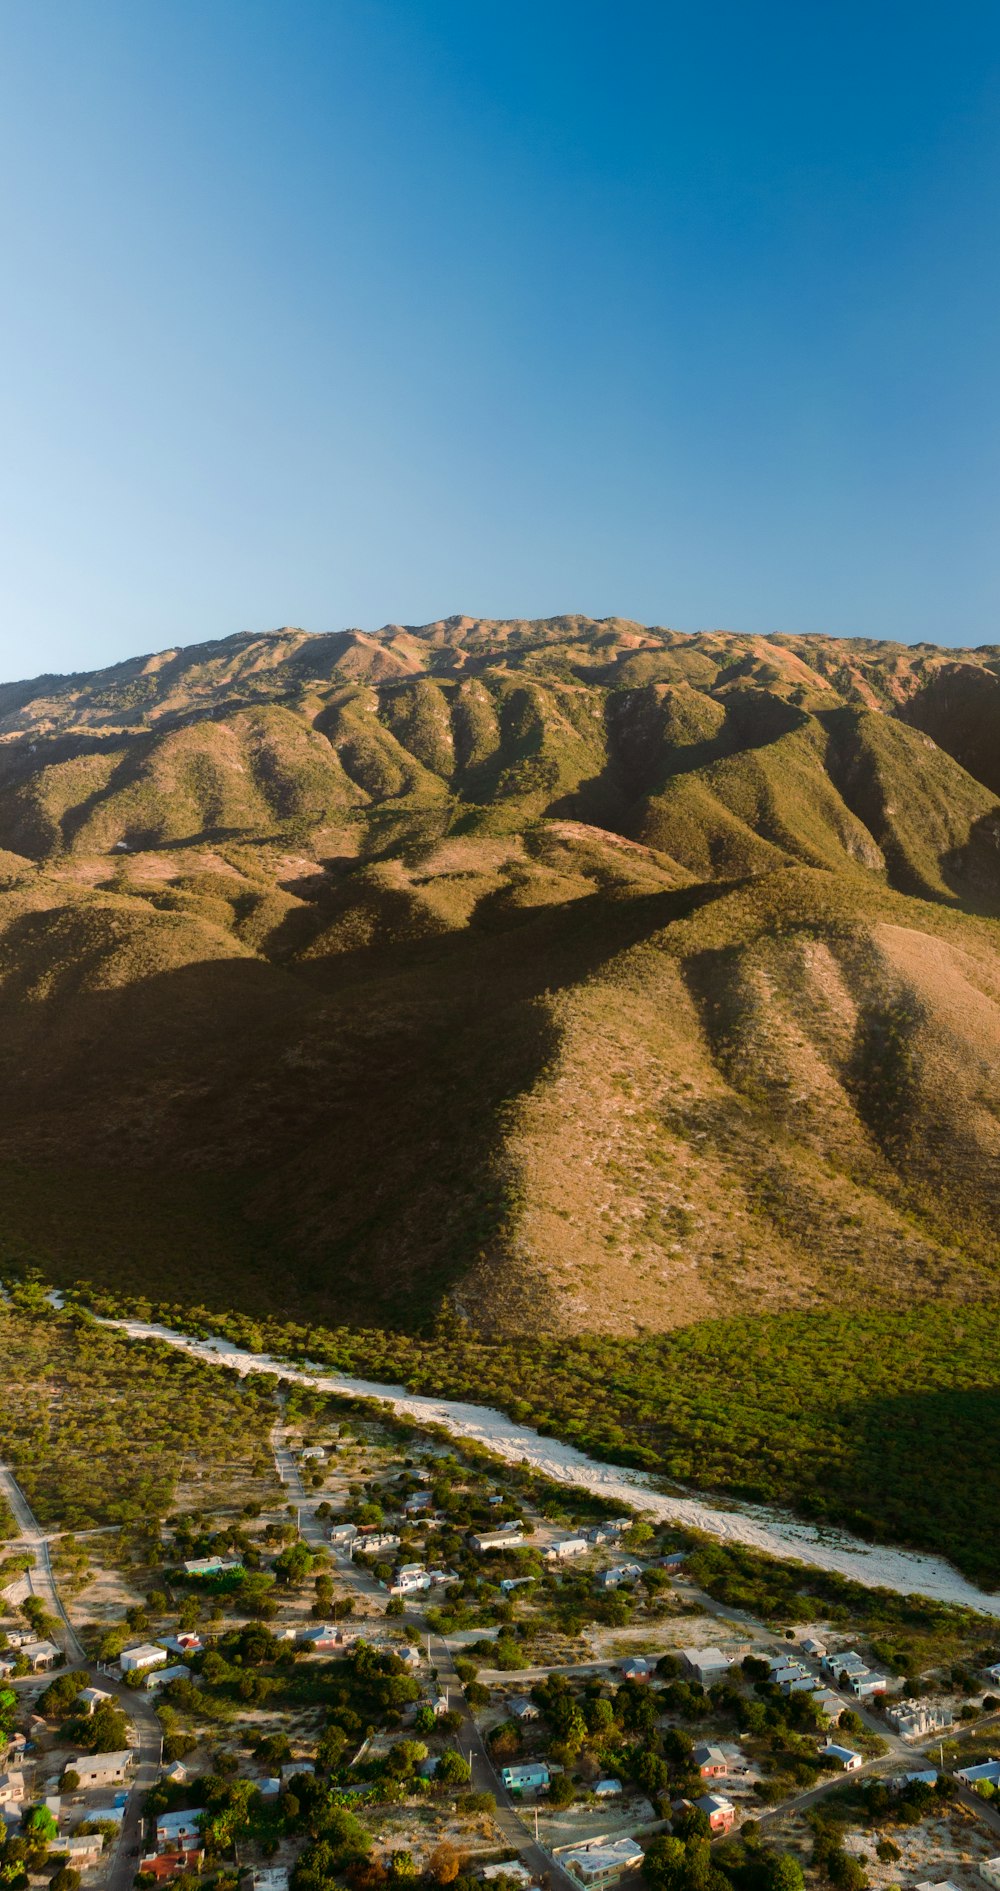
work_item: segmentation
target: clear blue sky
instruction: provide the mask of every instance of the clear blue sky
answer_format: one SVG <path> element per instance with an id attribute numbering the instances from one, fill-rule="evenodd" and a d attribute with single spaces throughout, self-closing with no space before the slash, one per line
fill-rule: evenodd
<path id="1" fill-rule="evenodd" d="M 290 622 L 318 630 L 450 614 L 618 613 L 686 628 L 791 629 L 971 642 L 1000 640 L 1000 8 L 989 3 L 730 0 L 122 0 L 10 0 L 0 14 L 0 483 L 0 677 L 85 667 L 153 648 Z"/>

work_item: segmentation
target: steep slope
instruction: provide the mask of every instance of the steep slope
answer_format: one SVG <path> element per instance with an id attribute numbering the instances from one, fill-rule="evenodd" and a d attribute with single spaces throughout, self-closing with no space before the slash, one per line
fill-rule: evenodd
<path id="1" fill-rule="evenodd" d="M 433 1321 L 445 1298 L 485 1332 L 664 1329 L 718 1313 L 860 1303 L 876 1289 L 888 1304 L 997 1294 L 1000 1190 L 1000 816 L 993 773 L 1000 655 L 806 638 L 687 637 L 614 619 L 499 624 L 468 619 L 322 637 L 289 630 L 164 653 L 93 674 L 0 688 L 0 1252 L 57 1274 L 134 1285 L 167 1268 L 177 1297 L 411 1326 Z"/>

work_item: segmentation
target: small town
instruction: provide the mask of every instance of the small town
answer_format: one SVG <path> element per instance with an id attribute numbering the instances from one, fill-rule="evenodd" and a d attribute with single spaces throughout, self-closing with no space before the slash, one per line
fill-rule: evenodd
<path id="1" fill-rule="evenodd" d="M 5 1545 L 0 1646 L 0 1809 L 5 1827 L 0 1883 L 68 1891 L 127 1891 L 170 1883 L 232 1891 L 371 1891 L 410 1883 L 543 1891 L 643 1884 L 656 1891 L 832 1885 L 839 1891 L 1000 1891 L 1000 1651 L 967 1628 L 963 1655 L 911 1671 L 900 1648 L 843 1612 L 788 1626 L 711 1597 L 698 1585 L 699 1545 L 599 1501 L 358 1407 L 286 1389 L 270 1439 L 272 1459 L 229 1491 L 195 1469 L 171 1513 L 144 1531 L 43 1535 L 9 1471 L 3 1489 L 20 1534 Z"/>

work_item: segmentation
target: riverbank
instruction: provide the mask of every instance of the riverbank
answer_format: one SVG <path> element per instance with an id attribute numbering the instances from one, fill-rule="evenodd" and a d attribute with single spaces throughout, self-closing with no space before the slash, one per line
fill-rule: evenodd
<path id="1" fill-rule="evenodd" d="M 965 1607 L 1000 1620 L 1000 1596 L 982 1591 L 941 1558 L 863 1541 L 839 1530 L 818 1528 L 764 1507 L 736 1503 L 723 1507 L 699 1496 L 662 1493 L 648 1474 L 588 1457 L 575 1447 L 543 1435 L 494 1408 L 410 1392 L 405 1387 L 298 1367 L 271 1355 L 248 1352 L 218 1337 L 201 1340 L 154 1322 L 103 1316 L 99 1322 L 139 1339 L 154 1339 L 178 1348 L 200 1360 L 224 1366 L 240 1374 L 272 1371 L 289 1380 L 327 1392 L 382 1401 L 417 1424 L 441 1426 L 458 1438 L 480 1444 L 508 1461 L 525 1464 L 554 1481 L 583 1488 L 649 1513 L 653 1517 L 786 1561 L 796 1560 L 867 1586 Z"/>

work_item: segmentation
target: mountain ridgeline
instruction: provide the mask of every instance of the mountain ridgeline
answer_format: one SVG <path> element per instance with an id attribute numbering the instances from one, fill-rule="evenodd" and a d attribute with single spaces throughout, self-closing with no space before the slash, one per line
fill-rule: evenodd
<path id="1" fill-rule="evenodd" d="M 85 674 L 0 687 L 0 1261 L 39 1265 L 50 1277 L 321 1320 L 427 1330 L 447 1306 L 485 1335 L 656 1332 L 723 1314 L 1000 1298 L 1000 653 L 810 637 L 687 636 L 612 619 L 495 623 L 464 619 L 366 633 L 242 635 Z"/>

